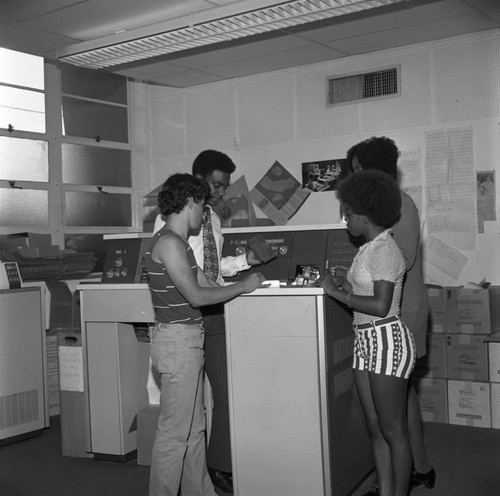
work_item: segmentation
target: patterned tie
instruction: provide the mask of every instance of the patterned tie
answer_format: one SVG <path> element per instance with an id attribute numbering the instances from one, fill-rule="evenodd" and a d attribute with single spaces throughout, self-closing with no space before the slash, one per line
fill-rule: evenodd
<path id="1" fill-rule="evenodd" d="M 219 263 L 216 244 L 213 232 L 211 214 L 211 210 L 209 206 L 205 206 L 203 214 L 203 249 L 204 259 L 203 270 L 207 277 L 212 280 L 217 280 L 219 272 Z"/>

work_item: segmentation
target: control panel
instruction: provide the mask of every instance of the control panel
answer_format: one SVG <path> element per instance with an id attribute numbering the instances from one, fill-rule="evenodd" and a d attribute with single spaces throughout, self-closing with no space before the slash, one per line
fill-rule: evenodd
<path id="1" fill-rule="evenodd" d="M 132 283 L 147 282 L 147 275 L 145 271 L 144 256 L 147 249 L 151 241 L 149 238 L 129 238 L 125 239 L 111 239 L 105 240 L 106 246 L 106 254 L 103 266 L 102 283 Z"/>
<path id="2" fill-rule="evenodd" d="M 318 229 L 320 230 L 274 231 L 264 231 L 259 233 L 277 256 L 264 264 L 252 267 L 249 271 L 260 271 L 269 280 L 293 281 L 297 275 L 298 269 L 305 266 L 317 267 L 322 273 L 328 264 L 341 265 L 346 267 L 350 266 L 354 257 L 358 250 L 358 245 L 354 243 L 346 229 Z M 223 256 L 235 256 L 246 252 L 249 248 L 249 240 L 255 236 L 255 232 L 224 233 Z M 250 272 L 245 271 L 232 278 L 225 278 L 229 281 L 241 279 Z"/>

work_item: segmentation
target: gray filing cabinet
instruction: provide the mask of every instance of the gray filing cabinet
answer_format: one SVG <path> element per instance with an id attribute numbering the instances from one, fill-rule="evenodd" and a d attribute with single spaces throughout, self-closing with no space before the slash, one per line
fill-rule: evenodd
<path id="1" fill-rule="evenodd" d="M 46 372 L 45 349 L 45 330 L 42 324 L 41 295 L 39 288 L 22 288 L 10 290 L 0 290 L 0 444 L 38 433 L 48 425 L 48 419 L 46 415 Z"/>

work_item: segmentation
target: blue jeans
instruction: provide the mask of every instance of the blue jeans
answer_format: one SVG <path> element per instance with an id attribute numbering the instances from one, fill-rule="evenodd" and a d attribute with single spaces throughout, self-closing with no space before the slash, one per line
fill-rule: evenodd
<path id="1" fill-rule="evenodd" d="M 151 355 L 152 363 L 161 375 L 160 415 L 152 455 L 150 478 L 149 496 L 178 496 L 179 487 L 183 496 L 217 496 L 215 492 L 206 468 L 205 421 L 203 406 L 203 361 L 204 329 L 198 325 L 172 324 L 162 324 L 158 323 L 151 342 Z"/>

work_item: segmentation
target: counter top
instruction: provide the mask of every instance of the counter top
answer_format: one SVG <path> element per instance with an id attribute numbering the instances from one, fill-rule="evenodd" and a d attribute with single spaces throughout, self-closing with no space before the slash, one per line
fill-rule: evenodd
<path id="1" fill-rule="evenodd" d="M 300 295 L 324 295 L 325 293 L 324 289 L 319 287 L 285 286 L 287 287 L 276 287 L 260 288 L 251 293 L 242 294 L 241 296 L 267 296 Z M 132 290 L 138 290 L 149 291 L 149 285 L 144 283 L 122 284 L 96 283 L 85 283 L 78 285 L 77 290 L 82 291 L 107 291 L 111 290 L 115 291 Z"/>

